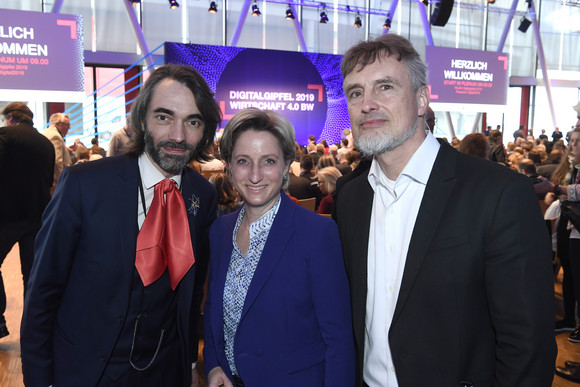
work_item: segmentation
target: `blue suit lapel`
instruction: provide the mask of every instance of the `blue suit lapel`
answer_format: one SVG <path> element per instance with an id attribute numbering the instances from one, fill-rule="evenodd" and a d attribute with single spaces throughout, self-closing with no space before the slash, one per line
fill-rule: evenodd
<path id="1" fill-rule="evenodd" d="M 291 226 L 294 213 L 294 209 L 291 201 L 283 191 L 281 194 L 282 199 L 280 207 L 273 223 L 257 267 L 248 290 L 241 315 L 240 324 L 251 306 L 264 286 L 285 250 L 287 244 L 292 236 L 293 230 Z"/>
<path id="2" fill-rule="evenodd" d="M 439 224 L 448 200 L 455 183 L 455 170 L 457 153 L 449 145 L 442 143 L 426 186 L 409 245 L 403 276 L 392 323 L 395 324 L 403 309 L 426 256 L 427 250 Z"/>
<path id="3" fill-rule="evenodd" d="M 226 277 L 233 248 L 232 237 L 239 210 L 231 214 L 220 218 L 223 223 L 223 227 L 218 227 L 219 231 L 224 230 L 220 233 L 219 242 L 214 247 L 212 244 L 212 257 L 216 257 L 219 261 L 220 266 L 215 269 L 215 274 L 209 273 L 215 277 L 212 281 L 216 284 L 210 289 L 212 302 L 211 305 L 212 321 L 219 321 L 220 323 L 212 324 L 212 329 L 214 329 L 214 337 L 216 337 L 216 344 L 223 349 L 224 341 L 224 332 L 222 323 L 224 314 L 223 309 L 223 299 Z M 223 257 L 226 259 L 221 259 Z"/>

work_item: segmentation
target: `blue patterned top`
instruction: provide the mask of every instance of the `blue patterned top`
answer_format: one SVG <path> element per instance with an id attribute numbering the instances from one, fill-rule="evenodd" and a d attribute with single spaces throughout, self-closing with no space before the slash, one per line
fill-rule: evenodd
<path id="1" fill-rule="evenodd" d="M 247 292 L 258 264 L 272 225 L 280 205 L 281 199 L 278 199 L 275 205 L 265 214 L 250 225 L 249 236 L 249 245 L 245 258 L 240 250 L 236 240 L 239 229 L 246 212 L 246 205 L 242 207 L 238 216 L 232 237 L 233 249 L 226 277 L 223 302 L 224 318 L 223 322 L 225 343 L 225 354 L 233 374 L 238 375 L 234 357 L 234 338 L 240 319 Z"/>

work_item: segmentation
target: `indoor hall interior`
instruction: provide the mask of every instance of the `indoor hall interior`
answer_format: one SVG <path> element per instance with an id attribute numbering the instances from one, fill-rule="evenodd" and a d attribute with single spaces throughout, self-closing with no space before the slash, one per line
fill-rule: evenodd
<path id="1" fill-rule="evenodd" d="M 22 280 L 18 249 L 16 244 L 6 258 L 2 266 L 2 274 L 6 290 L 7 300 L 6 319 L 10 335 L 0 339 L 0 387 L 19 387 L 23 386 L 20 355 L 19 332 L 23 303 L 22 296 Z M 580 345 L 568 341 L 569 332 L 563 332 L 556 335 L 556 339 L 558 346 L 558 355 L 556 364 L 562 366 L 566 360 L 580 361 Z M 562 274 L 561 270 L 555 281 L 555 301 L 558 320 L 562 317 L 563 308 L 562 297 Z M 555 375 L 553 380 L 552 387 L 567 387 L 578 386 L 578 384 L 559 377 Z M 202 378 L 200 387 L 206 387 L 202 357 L 203 340 L 200 340 L 198 366 Z"/>

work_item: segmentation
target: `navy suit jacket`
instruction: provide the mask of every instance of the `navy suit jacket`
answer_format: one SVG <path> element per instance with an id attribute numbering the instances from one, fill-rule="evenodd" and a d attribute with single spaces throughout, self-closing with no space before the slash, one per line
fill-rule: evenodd
<path id="1" fill-rule="evenodd" d="M 27 386 L 94 386 L 103 372 L 126 319 L 133 284 L 135 255 L 138 230 L 138 160 L 124 155 L 68 167 L 61 176 L 54 195 L 43 216 L 43 225 L 36 240 L 35 259 L 24 307 L 21 331 L 21 341 L 24 381 Z M 216 193 L 212 185 L 199 174 L 188 168 L 183 176 L 181 188 L 186 207 L 190 207 L 192 198 L 199 197 L 199 207 L 196 214 L 188 210 L 189 225 L 196 262 L 177 287 L 177 328 L 182 347 L 184 378 L 188 387 L 191 376 L 191 361 L 196 358 L 197 351 L 196 328 L 203 281 L 204 269 L 207 264 L 209 227 L 216 214 Z"/>
<path id="2" fill-rule="evenodd" d="M 248 291 L 236 333 L 234 348 L 237 369 L 246 386 L 312 387 L 335 386 L 353 387 L 354 381 L 354 353 L 347 280 L 335 222 L 295 205 L 282 191 L 282 200 Z M 218 218 L 210 230 L 211 259 L 210 264 L 210 284 L 205 309 L 204 333 L 205 337 L 204 356 L 206 373 L 219 365 L 232 380 L 230 368 L 225 355 L 223 321 L 223 297 L 225 280 L 233 248 L 232 237 L 239 210 L 234 213 Z"/>
<path id="3" fill-rule="evenodd" d="M 400 289 L 388 338 L 399 386 L 506 386 L 546 387 L 551 385 L 556 354 L 553 326 L 555 313 L 550 241 L 533 188 L 528 178 L 497 164 L 458 152 L 446 143 L 442 143 L 427 184 L 411 237 Z M 338 223 L 350 284 L 357 363 L 357 386 L 362 386 L 367 286 L 367 263 L 368 241 L 374 193 L 368 181 L 368 171 L 343 187 L 338 196 Z"/>

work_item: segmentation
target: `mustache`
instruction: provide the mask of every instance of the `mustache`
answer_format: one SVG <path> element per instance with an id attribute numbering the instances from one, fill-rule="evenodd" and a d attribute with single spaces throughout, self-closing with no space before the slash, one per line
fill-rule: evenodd
<path id="1" fill-rule="evenodd" d="M 357 121 L 357 124 L 361 124 L 363 122 L 367 120 L 376 119 L 389 120 L 390 117 L 388 115 L 372 112 L 374 113 L 362 114 Z"/>
<path id="2" fill-rule="evenodd" d="M 190 144 L 184 143 L 180 143 L 173 141 L 165 140 L 167 141 L 160 141 L 157 145 L 158 148 L 164 147 L 169 148 L 184 150 L 194 150 L 194 146 Z"/>

